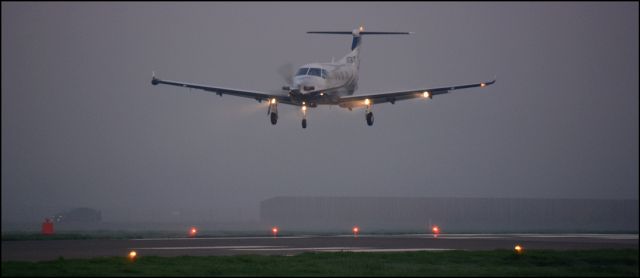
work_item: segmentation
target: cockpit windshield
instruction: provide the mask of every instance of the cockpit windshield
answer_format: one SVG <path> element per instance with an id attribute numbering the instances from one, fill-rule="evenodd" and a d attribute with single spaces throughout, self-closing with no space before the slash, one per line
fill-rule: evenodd
<path id="1" fill-rule="evenodd" d="M 308 70 L 310 69 L 308 68 L 300 68 L 296 75 L 297 76 L 299 76 L 306 75 Z"/>
<path id="2" fill-rule="evenodd" d="M 300 76 L 307 75 L 321 77 L 326 79 L 328 77 L 328 73 L 325 69 L 317 68 L 300 68 L 297 73 L 296 76 Z"/>
<path id="3" fill-rule="evenodd" d="M 316 76 L 321 77 L 321 72 L 319 68 L 310 68 L 309 73 L 308 71 L 308 75 Z"/>

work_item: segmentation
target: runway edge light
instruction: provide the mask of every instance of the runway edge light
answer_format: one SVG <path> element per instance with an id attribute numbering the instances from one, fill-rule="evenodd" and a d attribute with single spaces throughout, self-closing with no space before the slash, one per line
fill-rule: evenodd
<path id="1" fill-rule="evenodd" d="M 435 225 L 434 225 L 431 230 L 432 230 L 432 232 L 434 236 L 434 238 L 437 238 L 441 230 L 440 230 L 439 226 Z"/>
<path id="2" fill-rule="evenodd" d="M 517 244 L 516 246 L 515 244 L 514 251 L 515 253 L 519 255 L 523 253 L 524 252 L 524 248 L 521 245 Z"/>
<path id="3" fill-rule="evenodd" d="M 189 233 L 189 237 L 195 237 L 197 233 L 197 228 L 193 226 L 191 228 L 190 226 Z"/>
<path id="4" fill-rule="evenodd" d="M 128 257 L 130 261 L 135 261 L 137 258 L 137 252 L 134 250 L 133 250 L 129 252 Z"/>

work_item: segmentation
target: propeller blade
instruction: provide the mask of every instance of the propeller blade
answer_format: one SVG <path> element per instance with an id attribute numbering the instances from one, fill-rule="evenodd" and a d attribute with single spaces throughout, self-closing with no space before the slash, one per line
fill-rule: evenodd
<path id="1" fill-rule="evenodd" d="M 287 63 L 279 67 L 277 71 L 285 83 L 285 84 L 290 85 L 292 84 L 294 72 L 293 64 L 287 62 Z"/>

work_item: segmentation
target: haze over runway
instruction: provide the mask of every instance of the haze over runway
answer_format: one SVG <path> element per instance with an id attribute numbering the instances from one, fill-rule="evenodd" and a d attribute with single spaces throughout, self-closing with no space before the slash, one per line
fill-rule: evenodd
<path id="1" fill-rule="evenodd" d="M 2 3 L 2 222 L 40 221 L 46 216 L 75 206 L 101 209 L 104 221 L 122 222 L 221 221 L 257 221 L 260 200 L 278 196 L 474 197 L 638 199 L 639 169 L 638 3 L 98 3 Z M 376 125 L 366 126 L 363 110 L 350 111 L 336 107 L 322 107 L 309 111 L 310 128 L 301 129 L 298 109 L 281 106 L 279 125 L 271 126 L 265 103 L 204 92 L 150 84 L 152 70 L 161 78 L 250 90 L 277 91 L 285 84 L 277 72 L 280 65 L 330 61 L 348 52 L 351 38 L 307 35 L 310 30 L 351 30 L 361 25 L 370 31 L 414 31 L 414 35 L 399 37 L 366 37 L 363 41 L 358 94 L 479 82 L 497 77 L 497 83 L 484 89 L 470 89 L 435 98 L 374 106 Z"/>

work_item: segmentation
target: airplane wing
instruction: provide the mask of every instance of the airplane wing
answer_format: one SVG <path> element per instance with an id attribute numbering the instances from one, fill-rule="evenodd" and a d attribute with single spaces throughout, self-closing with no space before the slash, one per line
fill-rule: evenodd
<path id="1" fill-rule="evenodd" d="M 378 94 L 353 96 L 340 98 L 339 105 L 340 107 L 349 108 L 362 107 L 367 106 L 366 102 L 367 98 L 371 104 L 376 104 L 388 102 L 393 104 L 398 101 L 416 98 L 426 98 L 424 97 L 432 98 L 433 96 L 445 94 L 455 90 L 457 90 L 478 87 L 484 87 L 495 83 L 495 78 L 493 81 L 472 84 L 446 87 L 424 89 L 420 89 L 404 91 L 383 93 Z"/>
<path id="2" fill-rule="evenodd" d="M 216 87 L 182 82 L 166 80 L 162 80 L 154 76 L 153 75 L 151 82 L 154 85 L 163 84 L 176 86 L 181 87 L 204 90 L 204 91 L 213 92 L 221 96 L 225 94 L 241 97 L 250 98 L 254 99 L 260 102 L 264 100 L 269 100 L 274 98 L 278 100 L 278 102 L 283 103 L 291 104 L 291 98 L 287 95 L 279 95 L 256 91 L 242 90 L 219 87 Z"/>

